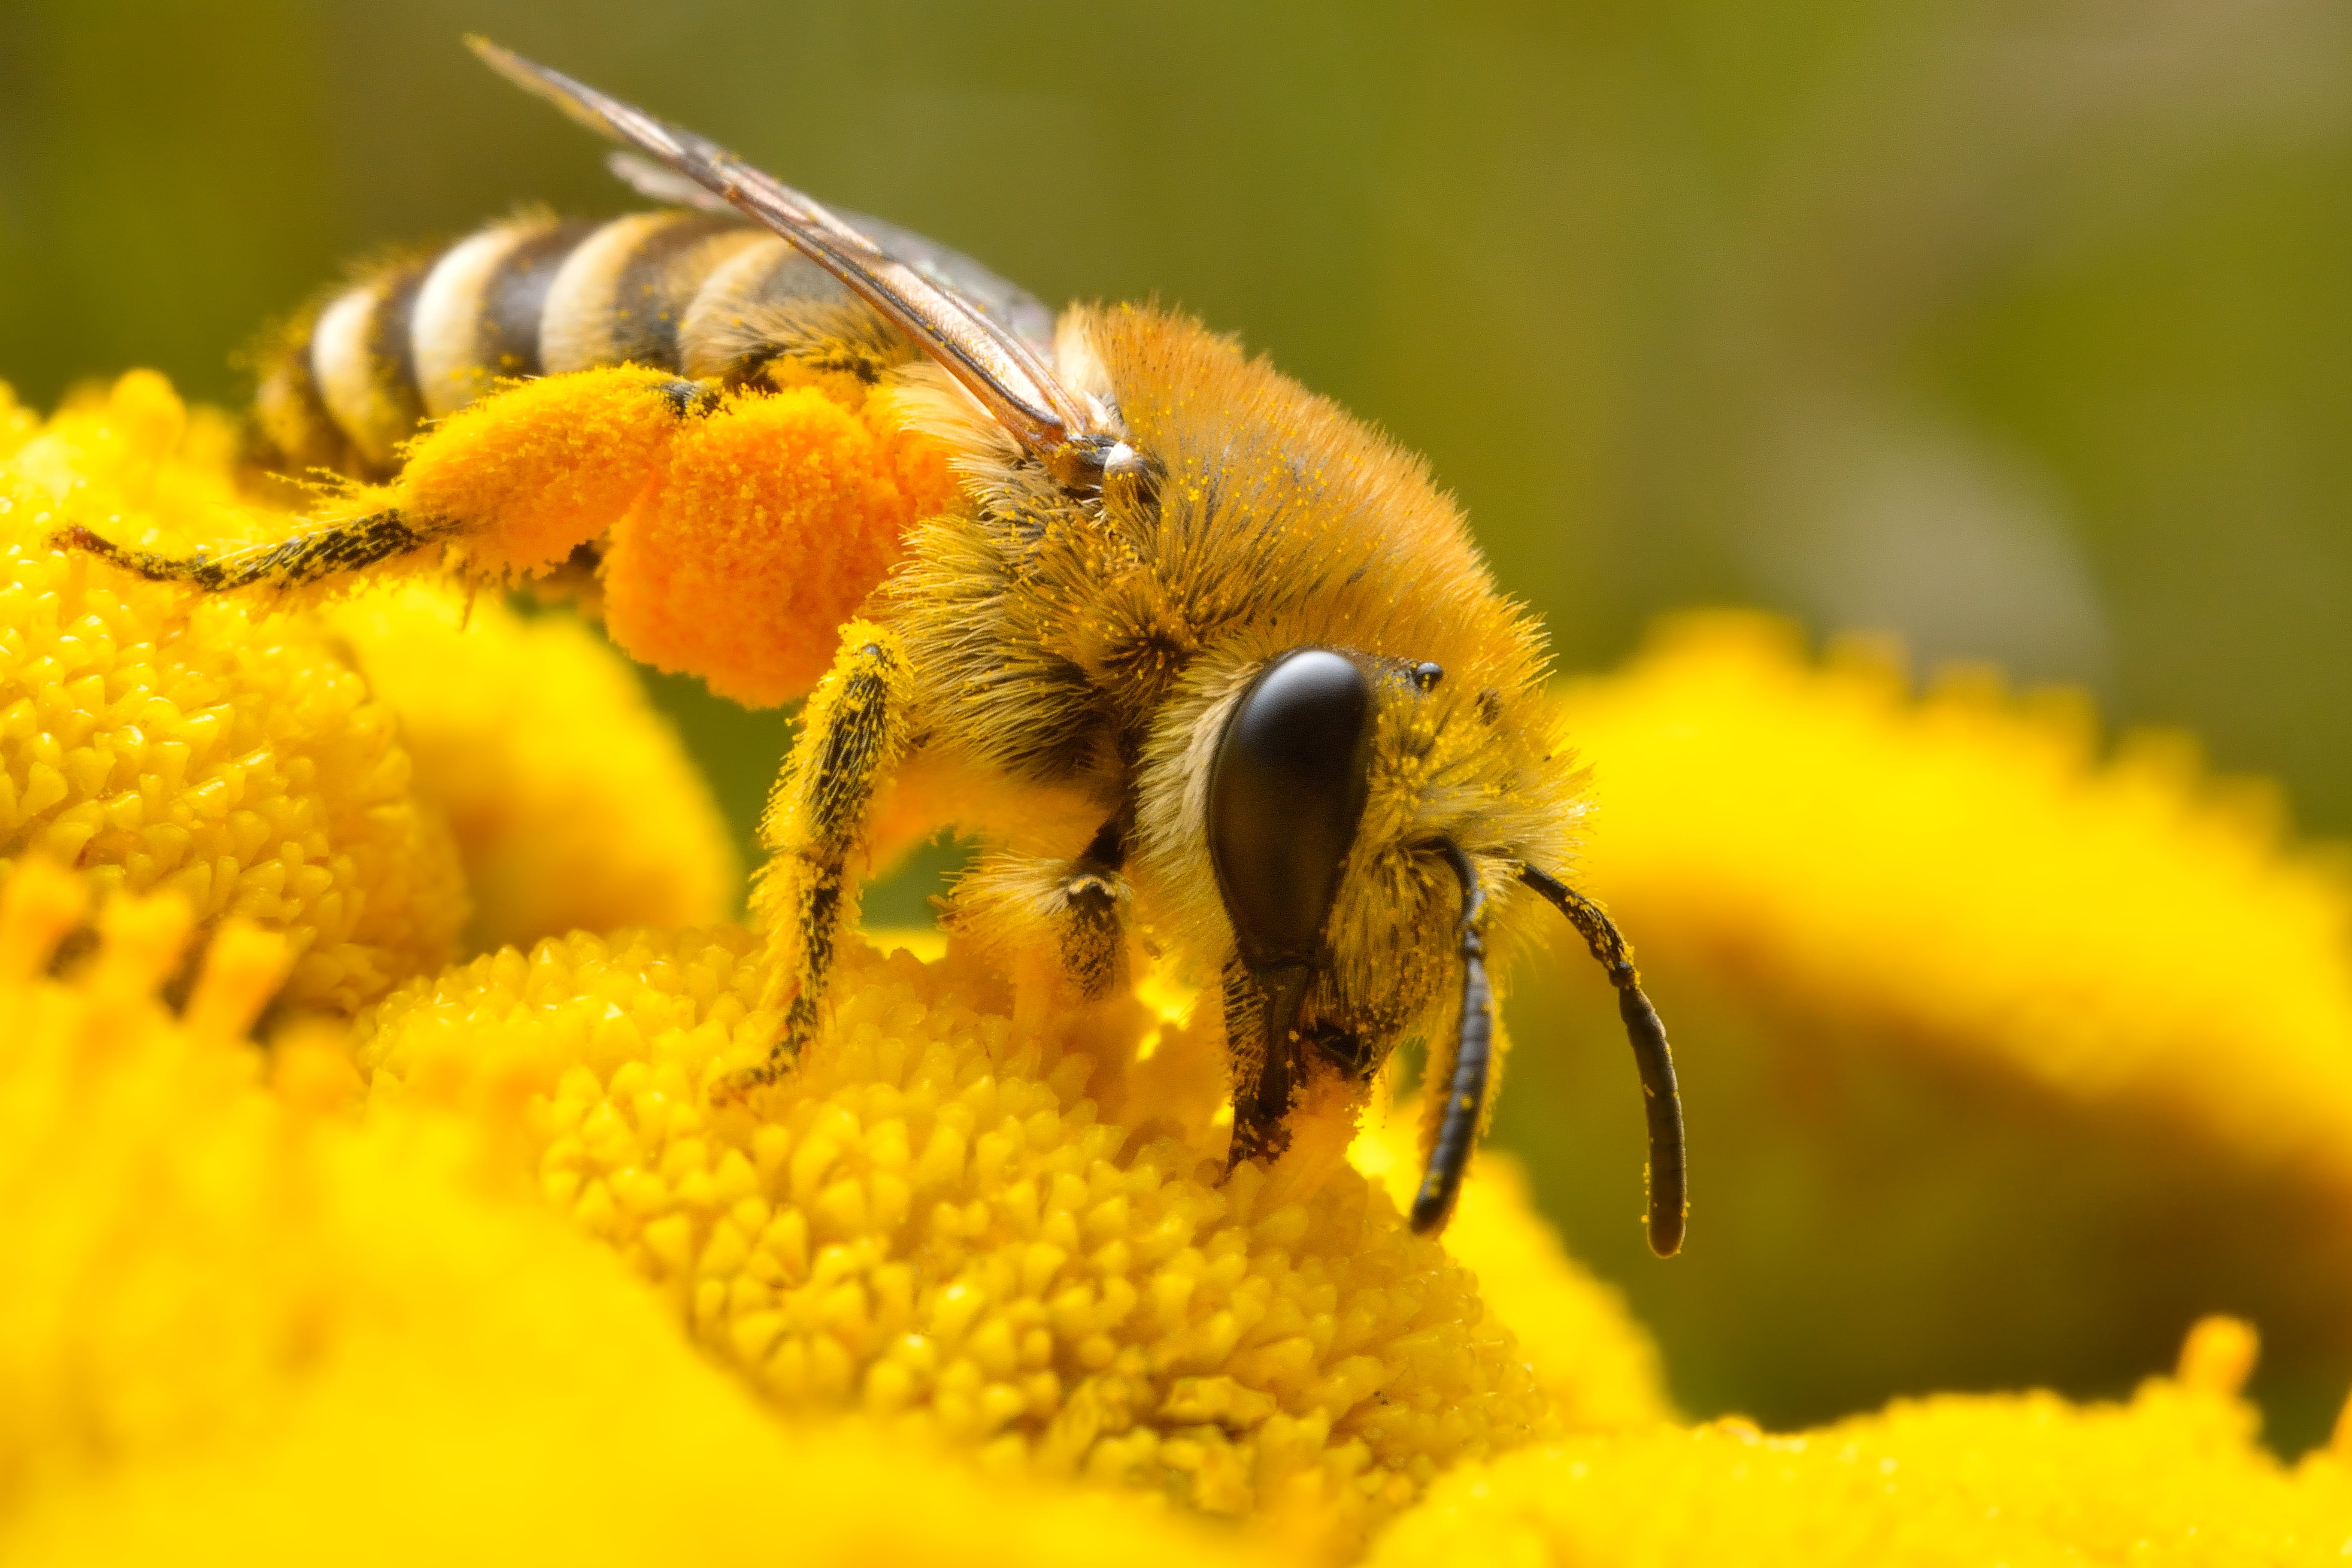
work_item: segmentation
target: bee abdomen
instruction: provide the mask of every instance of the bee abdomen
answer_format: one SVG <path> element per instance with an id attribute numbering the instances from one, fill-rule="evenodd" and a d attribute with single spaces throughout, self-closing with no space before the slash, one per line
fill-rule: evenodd
<path id="1" fill-rule="evenodd" d="M 566 261 L 598 226 L 539 216 L 494 225 L 454 247 L 434 265 L 421 288 L 410 324 L 420 394 L 426 414 L 438 417 L 463 406 L 499 379 L 540 374 L 541 317 L 551 284 Z"/>
<path id="2" fill-rule="evenodd" d="M 681 366 L 678 328 L 695 294 L 714 269 L 760 236 L 732 217 L 688 210 L 636 215 L 609 222 L 580 244 L 550 285 L 541 323 L 540 347 L 543 371 L 551 374 L 627 361 L 675 371 Z"/>
<path id="3" fill-rule="evenodd" d="M 566 222 L 539 214 L 494 224 L 436 255 L 391 264 L 332 296 L 266 358 L 256 408 L 263 467 L 293 474 L 319 467 L 368 479 L 386 477 L 399 467 L 399 448 L 425 420 L 451 414 L 505 380 L 630 362 L 675 372 L 715 375 L 751 357 L 740 341 L 782 301 L 847 305 L 847 291 L 780 240 L 721 214 L 660 210 L 598 223 Z M 700 343 L 696 330 L 722 341 Z"/>

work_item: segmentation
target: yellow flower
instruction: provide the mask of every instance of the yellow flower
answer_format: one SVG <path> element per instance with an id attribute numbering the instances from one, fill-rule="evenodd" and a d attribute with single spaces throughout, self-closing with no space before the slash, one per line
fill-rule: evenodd
<path id="1" fill-rule="evenodd" d="M 640 1286 L 500 1177 L 509 1166 L 472 1127 L 425 1108 L 381 1111 L 362 1129 L 334 1110 L 357 1083 L 333 1033 L 282 1040 L 269 1065 L 242 1037 L 285 962 L 284 942 L 237 923 L 222 930 L 184 1016 L 174 1016 L 152 994 L 175 963 L 190 921 L 177 899 L 108 905 L 103 946 L 72 982 L 39 973 L 87 897 L 81 881 L 35 860 L 18 868 L 0 899 L 0 1554 L 12 1563 L 516 1562 L 1072 1564 L 1112 1559 L 1146 1568 L 1249 1560 L 1247 1551 L 1115 1498 L 1084 1498 L 1034 1483 L 982 1483 L 943 1459 L 854 1430 L 795 1437 L 694 1352 Z"/>
<path id="2" fill-rule="evenodd" d="M 42 428 L 0 395 L 0 867 L 30 850 L 79 864 L 102 888 L 178 892 L 207 930 L 233 913 L 286 932 L 297 952 L 287 1000 L 348 1012 L 456 956 L 471 887 L 475 932 L 485 942 L 526 941 L 578 925 L 711 921 L 733 903 L 738 868 L 709 793 L 620 658 L 566 617 L 522 620 L 488 603 L 468 628 L 461 604 L 422 587 L 382 591 L 320 606 L 314 595 L 284 608 L 198 597 L 47 548 L 53 531 L 79 523 L 125 543 L 177 549 L 269 538 L 293 526 L 286 514 L 242 499 L 232 483 L 233 435 L 217 415 L 186 411 L 159 377 L 142 372 L 68 405 Z"/>
<path id="3" fill-rule="evenodd" d="M 1440 1568 L 1446 1564 L 1665 1564 L 1951 1565 L 2159 1562 L 2170 1564 L 2336 1563 L 2352 1552 L 2352 1470 L 2333 1456 L 2317 1456 L 2292 1472 L 2252 1442 L 2254 1413 L 2233 1395 L 2252 1360 L 2252 1335 L 2241 1323 L 2212 1319 L 2191 1335 L 2178 1378 L 2147 1382 L 2128 1405 L 2074 1405 L 2047 1394 L 2004 1396 L 1937 1395 L 1792 1436 L 1768 1436 L 1744 1421 L 1555 1445 L 1461 1468 L 1437 1482 L 1427 1502 L 1387 1535 L 1370 1559 L 1377 1568 Z"/>
<path id="4" fill-rule="evenodd" d="M 1001 979 L 967 958 L 846 951 L 835 1017 L 786 1081 L 739 1096 L 728 1087 L 763 1054 L 776 1020 L 752 1010 L 761 992 L 760 946 L 749 934 L 725 930 L 575 937 L 490 956 L 398 993 L 362 1021 L 361 1056 L 376 1103 L 446 1102 L 520 1131 L 547 1198 L 651 1281 L 698 1340 L 789 1413 L 862 1413 L 903 1437 L 971 1448 L 984 1468 L 1160 1488 L 1212 1514 L 1270 1510 L 1342 1542 L 1406 1504 L 1444 1466 L 1515 1446 L 1553 1426 L 1544 1389 L 1461 1265 L 1404 1227 L 1393 1202 L 1333 1157 L 1224 1175 L 1206 1136 L 1222 1098 L 1219 1036 L 1131 1003 L 1025 1023 Z M 1520 1260 L 1530 1306 L 1570 1300 L 1578 1318 L 1543 1324 L 1545 1377 L 1575 1426 L 1656 1418 L 1662 1410 L 1646 1342 L 1563 1258 Z M 1507 1189 L 1476 1196 L 1474 1225 L 1534 1230 Z M 1580 1321 L 1602 1331 L 1588 1344 L 1567 1337 Z"/>
<path id="5" fill-rule="evenodd" d="M 1394 1203 L 1417 1169 L 1409 1110 L 1365 1131 L 1307 1106 L 1281 1163 L 1224 1172 L 1222 1029 L 1148 967 L 1134 994 L 1080 1008 L 929 936 L 844 952 L 831 1019 L 781 1082 L 747 1088 L 773 1035 L 757 938 L 709 921 L 733 880 L 708 797 L 613 654 L 570 620 L 464 606 L 425 588 L 263 605 L 194 601 L 44 548 L 66 521 L 149 545 L 254 539 L 289 523 L 232 487 L 226 427 L 137 375 L 43 424 L 0 401 L 0 1554 L 12 1563 L 230 1561 L 935 1563 L 1380 1562 L 2305 1561 L 2352 1549 L 2352 1468 L 2326 1453 L 2290 1471 L 2252 1444 L 2251 1331 L 2217 1320 L 2127 1405 L 1944 1394 L 1786 1437 L 1738 1422 L 1672 1426 L 1650 1340 L 1537 1218 L 1514 1161 L 1484 1159 L 1442 1244 L 1409 1234 Z M 2182 777 L 2140 761 L 2093 765 L 2082 727 L 1977 692 L 1912 700 L 1867 666 L 1811 667 L 1750 625 L 1716 624 L 1567 699 L 1604 792 L 1591 874 L 1632 925 L 1682 1044 L 1698 1145 L 1719 1171 L 1692 1256 L 1646 1276 L 1706 1290 L 1770 1377 L 1848 1397 L 1789 1336 L 1867 1356 L 1934 1343 L 1936 1313 L 1838 1299 L 1850 1272 L 1825 1226 L 1975 1275 L 1937 1306 L 1973 1334 L 2066 1332 L 2131 1347 L 2182 1300 L 2132 1252 L 2032 1274 L 2031 1238 L 2188 1210 L 2192 1241 L 2241 1233 L 2294 1259 L 2212 1276 L 2275 1310 L 2308 1384 L 2342 1312 L 2352 1085 L 2343 889 Z M 1559 1054 L 1528 1049 L 1509 1096 L 1564 1146 Z M 470 889 L 484 940 L 600 924 L 444 970 Z M 275 997 L 364 1012 L 247 1033 Z M 1632 1155 L 1586 1184 L 1630 1217 Z"/>
<path id="6" fill-rule="evenodd" d="M 1698 1175 L 1690 1254 L 1662 1271 L 1637 1258 L 1614 1163 L 1631 1159 L 1609 1016 L 1570 986 L 1529 986 L 1516 1027 L 1523 1041 L 1574 1031 L 1576 1052 L 1519 1051 L 1503 1119 L 1541 1103 L 1539 1139 L 1522 1138 L 1578 1239 L 1621 1271 L 1695 1404 L 1796 1421 L 1871 1405 L 1900 1388 L 2052 1382 L 2084 1392 L 2116 1385 L 2156 1360 L 2193 1317 L 2223 1303 L 2254 1315 L 2273 1348 L 2268 1384 L 2309 1430 L 2352 1375 L 2352 893 L 2332 860 L 2282 847 L 2267 796 L 2200 780 L 2178 742 L 2140 741 L 2101 761 L 2084 700 L 2065 692 L 2011 700 L 1983 678 L 1959 677 L 1916 699 L 1885 663 L 1855 649 L 1814 664 L 1777 623 L 1722 615 L 1680 621 L 1622 673 L 1566 687 L 1566 720 L 1594 766 L 1598 805 L 1586 876 L 1630 934 L 1680 1055 Z"/>
<path id="7" fill-rule="evenodd" d="M 476 952 L 581 929 L 706 925 L 725 917 L 738 901 L 740 876 L 727 824 L 674 730 L 652 710 L 640 681 L 606 642 L 568 614 L 524 617 L 487 595 L 473 604 L 421 586 L 371 593 L 329 607 L 326 622 L 347 639 L 374 694 L 400 717 L 403 741 L 416 762 L 415 790 L 441 810 L 455 831 L 474 906 L 467 942 Z"/>
<path id="8" fill-rule="evenodd" d="M 1489 1149 L 1478 1155 L 1444 1235 L 1445 1250 L 1475 1275 L 1481 1296 L 1498 1321 L 1511 1326 L 1559 1423 L 1570 1427 L 1605 1430 L 1657 1425 L 1672 1418 L 1655 1344 L 1628 1312 L 1620 1292 L 1596 1279 L 1562 1249 L 1557 1233 L 1535 1208 L 1522 1163 L 1505 1152 Z M 1417 1104 L 1401 1104 L 1360 1137 L 1350 1151 L 1351 1163 L 1383 1189 L 1401 1211 L 1409 1205 L 1423 1171 L 1417 1133 L 1423 1121 Z"/>
<path id="9" fill-rule="evenodd" d="M 177 893 L 207 928 L 234 914 L 286 932 L 296 951 L 289 1000 L 350 1011 L 400 980 L 448 961 L 465 906 L 457 862 L 444 823 L 416 800 L 396 721 L 334 649 L 324 628 L 298 616 L 250 617 L 246 607 L 137 580 L 46 545 L 54 530 L 79 522 L 136 542 L 160 537 L 237 538 L 264 521 L 236 500 L 228 480 L 229 435 L 217 418 L 190 419 L 159 377 L 133 374 L 105 396 L 74 403 L 0 464 L 0 862 L 37 852 L 84 868 L 100 888 Z"/>

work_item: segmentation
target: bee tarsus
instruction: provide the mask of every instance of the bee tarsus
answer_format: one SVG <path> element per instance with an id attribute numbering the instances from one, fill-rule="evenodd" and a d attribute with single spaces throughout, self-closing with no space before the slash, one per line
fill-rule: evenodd
<path id="1" fill-rule="evenodd" d="M 207 592 L 225 592 L 258 585 L 289 588 L 365 569 L 434 543 L 443 531 L 416 528 L 397 510 L 386 510 L 292 536 L 283 541 L 209 555 L 170 556 L 159 552 L 125 549 L 79 525 L 59 531 L 50 541 L 56 548 L 86 552 L 152 582 L 184 582 Z"/>

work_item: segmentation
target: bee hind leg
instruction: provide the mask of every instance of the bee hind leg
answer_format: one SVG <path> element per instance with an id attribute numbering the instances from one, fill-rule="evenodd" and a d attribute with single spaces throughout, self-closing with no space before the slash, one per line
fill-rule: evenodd
<path id="1" fill-rule="evenodd" d="M 210 555 L 200 553 L 183 557 L 124 548 L 79 525 L 59 531 L 49 542 L 58 549 L 84 552 L 150 581 L 187 583 L 205 592 L 216 593 L 259 585 L 291 588 L 371 566 L 433 543 L 441 533 L 415 526 L 398 510 L 386 510 L 277 542 Z"/>

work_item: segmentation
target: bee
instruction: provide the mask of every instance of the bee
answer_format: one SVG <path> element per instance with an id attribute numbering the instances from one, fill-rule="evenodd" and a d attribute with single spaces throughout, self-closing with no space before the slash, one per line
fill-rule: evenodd
<path id="1" fill-rule="evenodd" d="M 1484 1121 L 1500 1059 L 1492 975 L 1548 905 L 1567 919 L 1614 984 L 1647 1103 L 1650 1244 L 1663 1257 L 1679 1247 L 1685 1213 L 1682 1118 L 1668 1044 L 1620 932 L 1565 877 L 1586 779 L 1547 701 L 1541 627 L 1496 589 L 1459 512 L 1415 457 L 1190 319 L 1145 306 L 1045 308 L 967 258 L 890 226 L 842 217 L 700 137 L 478 38 L 489 66 L 634 151 L 624 177 L 679 206 L 591 226 L 522 216 L 347 289 L 295 334 L 262 380 L 256 421 L 277 467 L 327 467 L 354 480 L 314 527 L 270 544 L 173 557 L 75 531 L 60 540 L 146 576 L 216 591 L 290 587 L 421 563 L 488 581 L 593 566 L 619 644 L 756 704 L 808 697 L 761 831 L 772 855 L 754 898 L 771 941 L 779 1032 L 762 1076 L 783 1078 L 815 1027 L 882 795 L 898 779 L 929 776 L 943 816 L 989 846 L 950 895 L 949 917 L 979 932 L 1025 932 L 1082 998 L 1111 989 L 1135 924 L 1191 970 L 1220 977 L 1234 1104 L 1229 1163 L 1279 1156 L 1307 1100 L 1357 1106 L 1400 1041 L 1429 1041 L 1426 1162 L 1410 1220 L 1423 1234 L 1445 1225 Z M 782 504 L 793 463 L 782 414 L 814 385 L 911 447 L 876 458 L 898 513 Z M 831 574 L 767 570 L 782 545 L 822 545 Z M 779 517 L 827 537 L 784 541 Z"/>

